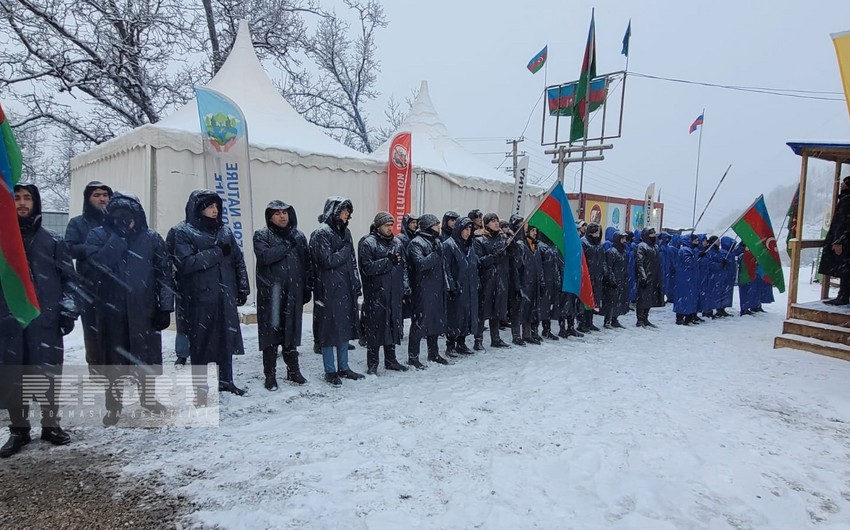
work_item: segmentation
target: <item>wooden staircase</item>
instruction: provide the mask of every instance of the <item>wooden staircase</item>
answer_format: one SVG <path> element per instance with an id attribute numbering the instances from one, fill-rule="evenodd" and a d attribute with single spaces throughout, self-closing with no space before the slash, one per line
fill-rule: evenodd
<path id="1" fill-rule="evenodd" d="M 830 306 L 818 301 L 791 305 L 788 319 L 784 321 L 782 335 L 776 337 L 774 341 L 774 348 L 780 348 L 785 347 L 798 349 L 850 361 L 850 306 Z"/>

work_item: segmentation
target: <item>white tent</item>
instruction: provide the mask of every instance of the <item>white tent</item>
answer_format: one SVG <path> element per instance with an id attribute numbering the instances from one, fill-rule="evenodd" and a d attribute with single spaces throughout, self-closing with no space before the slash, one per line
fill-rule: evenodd
<path id="1" fill-rule="evenodd" d="M 495 212 L 506 218 L 513 206 L 514 177 L 489 166 L 467 150 L 451 136 L 436 111 L 430 97 L 427 81 L 423 80 L 418 94 L 409 113 L 394 135 L 403 132 L 411 132 L 411 158 L 413 166 L 413 177 L 412 203 L 414 211 L 434 213 L 439 216 L 446 210 L 452 209 L 463 215 L 474 208 L 487 212 Z M 387 160 L 391 139 L 376 149 L 373 155 L 380 160 Z M 531 186 L 527 190 L 540 191 Z"/>

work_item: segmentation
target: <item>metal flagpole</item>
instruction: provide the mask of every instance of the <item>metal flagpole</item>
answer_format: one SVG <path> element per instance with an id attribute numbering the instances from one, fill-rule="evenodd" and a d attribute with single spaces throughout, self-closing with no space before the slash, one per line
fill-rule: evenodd
<path id="1" fill-rule="evenodd" d="M 705 110 L 704 108 L 700 116 L 703 118 L 703 124 L 700 124 L 700 129 L 698 147 L 698 151 L 696 167 L 695 184 L 694 199 L 693 206 L 692 223 L 692 227 L 695 227 L 696 221 L 696 214 L 698 187 L 698 181 L 700 160 L 701 146 L 701 141 L 702 133 L 704 126 L 704 118 Z"/>
<path id="2" fill-rule="evenodd" d="M 732 165 L 730 164 L 727 168 L 717 185 L 715 189 L 704 208 L 696 222 L 693 226 L 695 230 L 705 213 L 715 197 L 717 192 L 724 181 Z"/>

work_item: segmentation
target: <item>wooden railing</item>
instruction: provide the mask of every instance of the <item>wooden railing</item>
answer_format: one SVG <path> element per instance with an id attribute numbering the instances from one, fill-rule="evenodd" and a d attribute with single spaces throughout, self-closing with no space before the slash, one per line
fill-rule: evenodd
<path id="1" fill-rule="evenodd" d="M 790 319 L 791 310 L 791 306 L 797 302 L 799 272 L 800 264 L 800 254 L 802 250 L 810 248 L 822 248 L 825 240 L 821 239 L 806 239 L 800 240 L 793 238 L 789 240 L 789 246 L 791 249 L 791 264 L 789 281 L 788 302 L 786 316 Z M 821 288 L 821 299 L 826 299 L 829 294 L 829 277 L 824 276 Z"/>

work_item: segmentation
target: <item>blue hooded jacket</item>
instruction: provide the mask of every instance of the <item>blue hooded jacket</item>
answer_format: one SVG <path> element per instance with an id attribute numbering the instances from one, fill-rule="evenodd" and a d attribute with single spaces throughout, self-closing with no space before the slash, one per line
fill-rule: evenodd
<path id="1" fill-rule="evenodd" d="M 674 311 L 678 314 L 692 314 L 697 313 L 699 296 L 699 279 L 698 250 L 694 248 L 692 242 L 685 236 L 681 241 L 681 245 L 677 255 L 674 306 Z"/>

